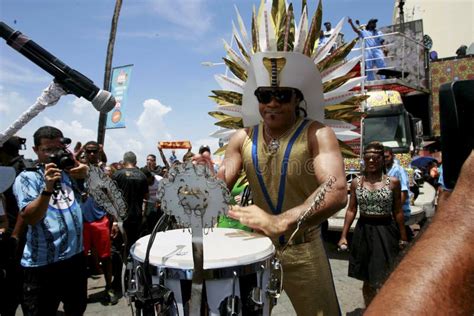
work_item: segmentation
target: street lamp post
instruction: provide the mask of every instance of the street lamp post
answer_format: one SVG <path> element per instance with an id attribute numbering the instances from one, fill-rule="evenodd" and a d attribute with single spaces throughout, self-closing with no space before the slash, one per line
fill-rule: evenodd
<path id="1" fill-rule="evenodd" d="M 122 4 L 122 0 L 116 0 L 114 12 L 112 20 L 111 29 L 109 37 L 106 60 L 104 76 L 104 81 L 103 90 L 110 90 L 110 79 L 112 64 L 113 54 L 115 41 L 118 22 L 119 17 Z M 106 126 L 107 113 L 100 113 L 99 117 L 97 142 L 103 145 L 105 138 L 105 124 Z"/>

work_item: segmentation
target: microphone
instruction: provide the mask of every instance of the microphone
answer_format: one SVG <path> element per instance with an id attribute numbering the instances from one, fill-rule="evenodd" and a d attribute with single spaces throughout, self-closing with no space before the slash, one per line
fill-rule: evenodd
<path id="1" fill-rule="evenodd" d="M 106 113 L 113 109 L 116 103 L 115 99 L 110 92 L 100 89 L 88 78 L 79 72 L 69 67 L 60 60 L 23 34 L 19 31 L 15 31 L 6 24 L 0 21 L 0 36 L 5 39 L 8 45 L 12 47 L 34 63 L 53 76 L 56 82 L 62 85 L 68 93 L 72 93 L 78 97 L 83 97 L 92 103 L 96 110 L 102 113 Z"/>

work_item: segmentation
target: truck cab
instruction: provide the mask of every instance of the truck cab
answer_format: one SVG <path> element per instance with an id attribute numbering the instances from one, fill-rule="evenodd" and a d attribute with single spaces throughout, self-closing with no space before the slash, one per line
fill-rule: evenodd
<path id="1" fill-rule="evenodd" d="M 412 152 L 421 145 L 423 133 L 421 120 L 413 117 L 413 115 L 407 111 L 403 104 L 400 94 L 396 91 L 368 91 L 369 98 L 367 101 L 366 116 L 363 122 L 362 134 L 363 148 L 369 143 L 373 141 L 380 141 L 384 146 L 391 147 L 395 153 L 408 153 Z"/>

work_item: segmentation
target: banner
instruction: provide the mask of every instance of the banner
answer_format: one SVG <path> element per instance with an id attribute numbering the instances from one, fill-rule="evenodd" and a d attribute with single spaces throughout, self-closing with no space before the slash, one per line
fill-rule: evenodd
<path id="1" fill-rule="evenodd" d="M 106 129 L 125 128 L 125 119 L 128 87 L 129 85 L 131 73 L 133 65 L 125 65 L 127 66 L 114 67 L 111 76 L 112 76 L 111 83 L 110 91 L 116 100 L 116 104 L 114 109 L 107 114 Z"/>
<path id="2" fill-rule="evenodd" d="M 189 149 L 191 148 L 191 144 L 190 141 L 160 141 L 158 144 L 161 149 Z"/>

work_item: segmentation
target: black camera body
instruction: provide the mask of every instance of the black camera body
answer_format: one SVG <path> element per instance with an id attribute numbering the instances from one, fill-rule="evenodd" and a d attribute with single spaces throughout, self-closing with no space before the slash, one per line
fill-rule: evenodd
<path id="1" fill-rule="evenodd" d="M 57 168 L 63 170 L 67 170 L 73 168 L 75 165 L 75 160 L 72 154 L 68 151 L 64 149 L 60 149 L 55 152 L 51 153 L 49 156 L 49 162 L 52 163 L 56 164 Z"/>
<path id="2" fill-rule="evenodd" d="M 474 148 L 474 134 L 472 131 L 472 127 L 474 120 L 474 80 L 461 80 L 441 85 L 439 97 L 440 105 L 441 140 L 443 159 L 443 174 L 445 186 L 449 189 L 454 188 L 462 166 L 464 162 Z"/>
<path id="3" fill-rule="evenodd" d="M 57 168 L 61 170 L 67 170 L 73 168 L 75 165 L 75 160 L 71 152 L 69 151 L 65 148 L 60 148 L 53 152 L 49 155 L 49 162 L 52 163 L 56 164 Z M 60 139 L 60 141 L 65 147 L 71 143 L 71 139 L 64 137 Z"/>

